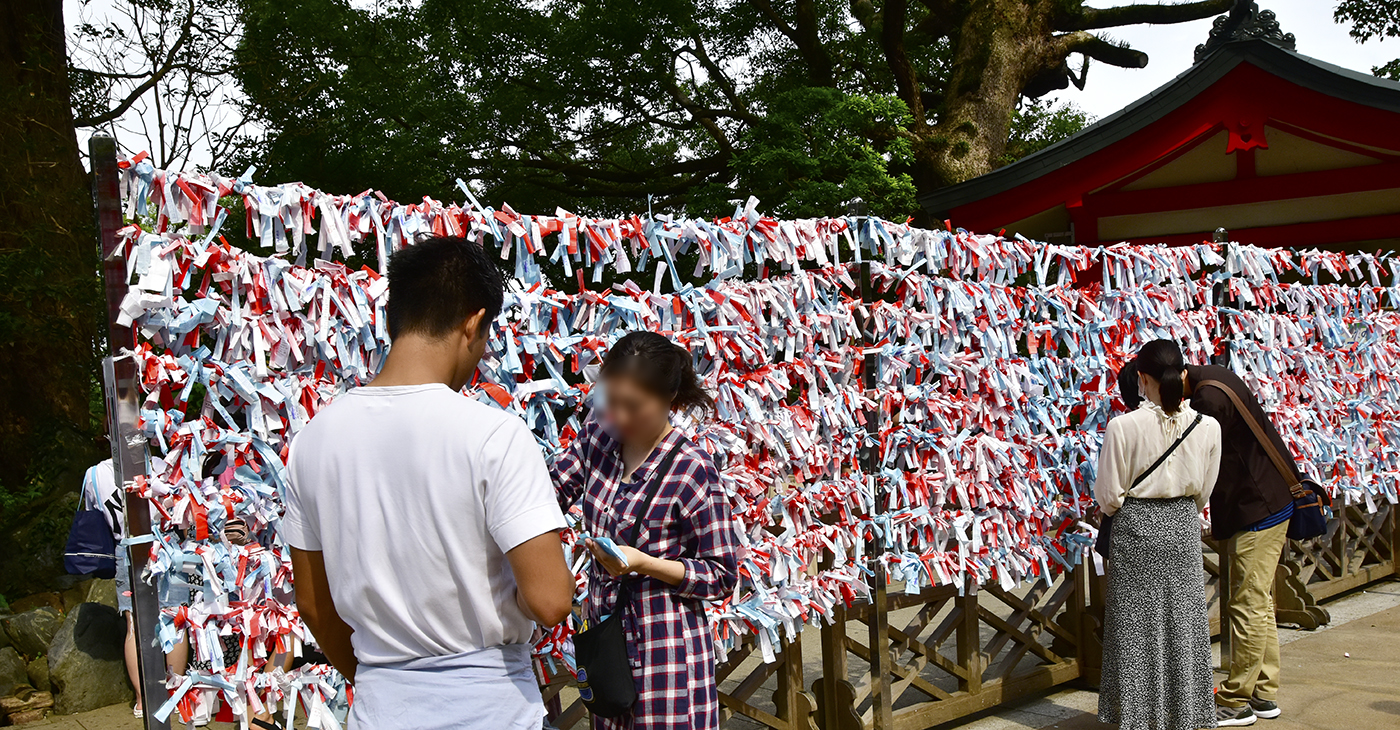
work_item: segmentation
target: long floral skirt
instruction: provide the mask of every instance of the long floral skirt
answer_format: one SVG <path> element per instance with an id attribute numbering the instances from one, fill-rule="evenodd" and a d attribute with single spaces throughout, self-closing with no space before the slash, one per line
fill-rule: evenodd
<path id="1" fill-rule="evenodd" d="M 1212 660 L 1199 523 L 1193 498 L 1168 499 L 1128 499 L 1114 519 L 1111 537 L 1102 678 L 1099 701 L 1099 721 L 1120 724 L 1121 730 L 1191 730 L 1215 727 L 1214 713 Z"/>

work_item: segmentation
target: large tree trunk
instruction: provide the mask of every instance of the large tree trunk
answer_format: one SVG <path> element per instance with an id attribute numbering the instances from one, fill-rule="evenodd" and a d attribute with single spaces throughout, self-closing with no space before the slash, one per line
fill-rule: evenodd
<path id="1" fill-rule="evenodd" d="M 82 469 L 97 455 L 90 401 L 97 365 L 97 335 L 102 316 L 93 206 L 74 131 L 67 75 L 62 0 L 8 0 L 0 5 L 0 304 L 0 497 L 0 592 L 11 593 L 36 587 L 61 570 L 62 537 L 67 528 L 58 504 L 64 492 L 76 492 Z"/>
<path id="2" fill-rule="evenodd" d="M 1091 31 L 1125 25 L 1181 23 L 1230 10 L 1236 0 L 1196 0 L 1174 3 L 1127 3 L 1103 9 L 1084 7 L 1083 0 L 1044 2 L 1032 0 L 921 0 L 933 13 L 921 24 L 949 39 L 954 53 L 950 73 L 938 108 L 925 114 L 912 74 L 903 72 L 903 0 L 887 0 L 882 38 L 900 96 L 909 104 L 915 118 L 916 185 L 924 192 L 968 180 L 991 171 L 1005 150 L 1018 97 L 1024 92 L 1034 97 L 1071 83 L 1067 57 L 1075 54 L 1117 67 L 1140 68 L 1147 64 L 1146 54 L 1098 37 Z M 888 25 L 891 16 L 901 25 L 895 29 Z M 923 124 L 925 116 L 935 124 Z"/>
<path id="3" fill-rule="evenodd" d="M 955 55 L 944 101 L 936 124 L 928 128 L 917 150 L 923 178 L 916 181 L 922 192 L 967 180 L 992 170 L 996 159 L 1002 155 L 1009 137 L 1013 111 L 1026 82 L 1050 61 L 1050 20 L 1045 9 L 1019 0 L 982 0 L 973 4 L 954 35 Z"/>

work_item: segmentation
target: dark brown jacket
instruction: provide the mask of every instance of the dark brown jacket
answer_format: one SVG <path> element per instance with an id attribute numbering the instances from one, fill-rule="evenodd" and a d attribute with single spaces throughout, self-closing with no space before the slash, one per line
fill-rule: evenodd
<path id="1" fill-rule="evenodd" d="M 1229 396 L 1214 387 L 1198 387 L 1199 382 L 1210 380 L 1219 381 L 1234 389 L 1273 441 L 1280 454 L 1291 462 L 1291 454 L 1257 399 L 1242 379 L 1226 368 L 1213 365 L 1187 367 L 1188 387 L 1193 388 L 1189 401 L 1195 410 L 1216 419 L 1220 424 L 1222 441 L 1220 470 L 1210 501 L 1212 532 L 1214 539 L 1226 539 L 1269 516 L 1285 509 L 1293 499 L 1289 487 L 1245 420 L 1241 418 Z"/>

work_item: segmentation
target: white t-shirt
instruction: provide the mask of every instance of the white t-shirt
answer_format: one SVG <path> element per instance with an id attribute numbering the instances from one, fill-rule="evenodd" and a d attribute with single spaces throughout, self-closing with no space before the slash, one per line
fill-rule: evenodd
<path id="1" fill-rule="evenodd" d="M 1128 497 L 1153 499 L 1193 496 L 1199 509 L 1204 509 L 1214 488 L 1221 458 L 1221 431 L 1218 421 L 1202 414 L 1201 422 L 1160 466 L 1134 488 L 1132 482 L 1159 459 L 1193 421 L 1198 413 L 1183 401 L 1177 413 L 1169 417 L 1158 405 L 1144 399 L 1139 409 L 1112 419 L 1107 426 L 1099 455 L 1095 495 L 1105 514 L 1115 514 Z"/>
<path id="2" fill-rule="evenodd" d="M 440 383 L 410 386 L 362 387 L 348 392 L 315 416 L 293 441 L 288 463 L 290 481 L 281 533 L 292 547 L 323 553 L 330 588 L 338 613 L 354 631 L 352 642 L 360 663 L 381 665 L 529 641 L 533 626 L 514 601 L 516 584 L 505 553 L 529 539 L 566 526 L 544 460 L 531 434 L 520 418 L 469 399 Z"/>

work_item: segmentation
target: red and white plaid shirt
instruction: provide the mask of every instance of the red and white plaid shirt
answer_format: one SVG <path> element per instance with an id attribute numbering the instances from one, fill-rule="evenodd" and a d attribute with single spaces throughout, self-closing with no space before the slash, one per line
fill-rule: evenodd
<path id="1" fill-rule="evenodd" d="M 727 499 L 720 486 L 719 475 L 709 456 L 674 428 L 624 483 L 620 443 L 597 423 L 590 423 L 555 461 L 552 470 L 561 504 L 566 509 L 582 497 L 583 529 L 590 535 L 611 537 L 621 545 L 629 539 L 629 531 L 659 464 L 677 443 L 682 445 L 647 512 L 636 548 L 650 555 L 684 563 L 686 575 L 677 587 L 646 576 L 632 579 L 630 608 L 624 616 L 632 667 L 639 695 L 631 716 L 614 721 L 596 717 L 594 727 L 609 730 L 707 730 L 719 727 L 720 719 L 712 633 L 702 603 L 728 596 L 737 581 L 738 538 Z M 593 622 L 614 611 L 620 583 L 595 562 L 589 569 L 589 595 L 583 610 Z"/>

